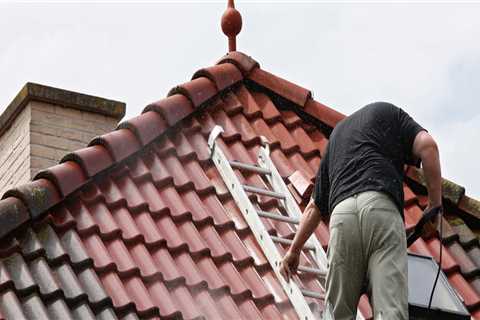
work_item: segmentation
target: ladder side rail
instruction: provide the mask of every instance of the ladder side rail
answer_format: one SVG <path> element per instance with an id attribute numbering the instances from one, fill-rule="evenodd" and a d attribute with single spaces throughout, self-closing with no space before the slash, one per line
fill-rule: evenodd
<path id="1" fill-rule="evenodd" d="M 268 148 L 262 146 L 259 151 L 259 165 L 271 171 L 271 174 L 266 177 L 275 192 L 282 193 L 285 197 L 284 204 L 286 211 L 290 217 L 299 219 L 303 216 L 297 204 L 283 180 L 283 179 L 269 156 Z M 314 246 L 316 248 L 315 253 L 315 257 L 319 268 L 326 272 L 328 262 L 326 254 L 320 243 L 313 233 L 307 241 L 307 244 Z"/>
<path id="2" fill-rule="evenodd" d="M 298 285 L 293 280 L 287 281 L 280 273 L 280 265 L 282 257 L 257 213 L 255 208 L 248 197 L 235 173 L 231 167 L 226 157 L 218 146 L 214 147 L 214 140 L 210 146 L 212 152 L 211 157 L 213 161 L 249 226 L 257 241 L 262 248 L 265 255 L 295 309 L 301 320 L 314 320 L 315 318 Z"/>

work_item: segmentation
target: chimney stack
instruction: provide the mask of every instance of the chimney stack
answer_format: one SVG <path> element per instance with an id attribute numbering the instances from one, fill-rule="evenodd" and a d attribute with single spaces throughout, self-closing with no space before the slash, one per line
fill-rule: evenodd
<path id="1" fill-rule="evenodd" d="M 83 94 L 33 83 L 27 83 L 0 116 L 0 197 L 6 191 L 17 185 L 30 181 L 38 171 L 57 164 L 65 154 L 84 147 L 95 137 L 114 130 L 125 113 L 125 103 Z"/>

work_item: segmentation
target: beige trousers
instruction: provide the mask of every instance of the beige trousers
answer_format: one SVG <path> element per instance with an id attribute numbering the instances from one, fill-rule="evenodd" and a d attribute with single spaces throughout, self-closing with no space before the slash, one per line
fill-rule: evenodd
<path id="1" fill-rule="evenodd" d="M 327 318 L 328 309 L 335 320 L 355 319 L 360 296 L 366 289 L 373 307 L 374 318 L 392 320 L 397 319 L 408 320 L 408 291 L 406 238 L 402 219 L 393 201 L 384 193 L 373 191 L 366 191 L 348 198 L 339 203 L 333 210 L 330 220 L 330 240 L 327 254 L 329 265 L 326 281 L 326 298 L 327 310 L 324 317 Z"/>

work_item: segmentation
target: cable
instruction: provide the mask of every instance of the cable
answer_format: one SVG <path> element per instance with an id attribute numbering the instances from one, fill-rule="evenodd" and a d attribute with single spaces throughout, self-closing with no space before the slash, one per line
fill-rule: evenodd
<path id="1" fill-rule="evenodd" d="M 443 223 L 442 219 L 443 209 L 440 209 L 439 218 L 440 223 L 439 240 L 440 246 L 439 259 L 439 263 L 437 272 L 429 300 L 428 309 L 431 309 L 431 305 L 434 293 L 436 287 L 440 272 L 442 263 L 442 247 L 443 249 L 442 242 L 442 235 L 443 237 L 442 230 Z"/>

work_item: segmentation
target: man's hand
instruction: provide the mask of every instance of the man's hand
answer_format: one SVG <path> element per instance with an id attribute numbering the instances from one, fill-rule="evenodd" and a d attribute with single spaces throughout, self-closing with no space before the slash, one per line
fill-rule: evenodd
<path id="1" fill-rule="evenodd" d="M 433 237 L 439 229 L 439 228 L 441 221 L 441 213 L 439 213 L 431 220 L 427 222 L 423 228 L 423 237 L 428 239 L 429 238 Z M 426 212 L 427 212 L 433 209 L 433 207 L 429 206 L 428 206 L 425 211 Z M 440 208 L 441 212 L 443 212 L 443 208 Z"/>
<path id="2" fill-rule="evenodd" d="M 288 281 L 295 274 L 296 274 L 299 263 L 299 261 L 300 253 L 289 250 L 288 250 L 281 263 L 280 268 L 280 272 L 284 278 L 285 277 Z"/>
<path id="3" fill-rule="evenodd" d="M 321 215 L 312 198 L 306 207 L 301 217 L 299 226 L 292 243 L 280 265 L 280 273 L 289 280 L 292 275 L 296 274 L 299 263 L 299 259 L 302 248 L 320 222 Z"/>

